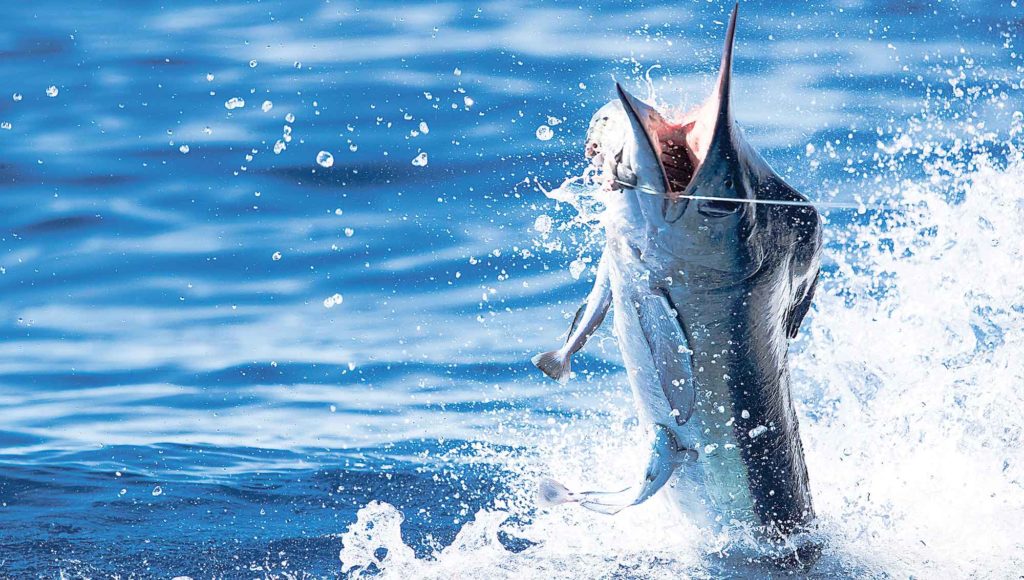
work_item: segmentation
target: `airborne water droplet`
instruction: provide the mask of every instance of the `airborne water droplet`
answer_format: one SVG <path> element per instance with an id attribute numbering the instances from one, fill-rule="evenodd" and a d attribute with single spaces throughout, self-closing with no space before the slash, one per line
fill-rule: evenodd
<path id="1" fill-rule="evenodd" d="M 325 168 L 331 167 L 334 163 L 334 159 L 332 154 L 326 151 L 320 151 L 316 158 L 316 163 Z"/>
<path id="2" fill-rule="evenodd" d="M 269 100 L 265 100 L 262 104 L 261 108 L 263 112 L 269 112 L 273 107 L 273 103 Z"/>
<path id="3" fill-rule="evenodd" d="M 546 215 L 541 215 L 536 218 L 534 225 L 534 230 L 541 234 L 546 235 L 550 233 L 552 229 L 552 220 L 550 216 Z"/>
<path id="4" fill-rule="evenodd" d="M 324 307 L 329 309 L 335 307 L 333 306 L 340 305 L 343 301 L 343 296 L 337 293 L 325 299 L 323 302 Z"/>
<path id="5" fill-rule="evenodd" d="M 238 97 L 233 97 L 224 103 L 225 108 L 230 110 L 238 108 L 241 108 L 245 106 L 245 101 Z"/>
<path id="6" fill-rule="evenodd" d="M 54 97 L 58 96 L 59 91 L 57 87 L 55 85 L 51 85 L 46 89 L 46 93 L 48 97 Z"/>
<path id="7" fill-rule="evenodd" d="M 536 131 L 536 138 L 542 141 L 546 141 L 550 140 L 553 136 L 553 132 L 548 125 L 540 125 Z"/>
<path id="8" fill-rule="evenodd" d="M 179 147 L 179 151 L 183 154 L 185 154 L 189 153 L 190 149 L 190 147 L 186 144 L 184 144 Z"/>
<path id="9" fill-rule="evenodd" d="M 570 263 L 570 273 L 573 279 L 579 279 L 586 267 L 586 265 L 581 259 L 577 259 Z"/>
<path id="10" fill-rule="evenodd" d="M 152 491 L 152 495 L 154 496 L 158 496 L 162 495 L 163 491 L 161 487 L 162 486 L 156 485 Z"/>
<path id="11" fill-rule="evenodd" d="M 422 167 L 428 165 L 428 156 L 427 152 L 421 152 L 411 161 L 412 165 Z"/>

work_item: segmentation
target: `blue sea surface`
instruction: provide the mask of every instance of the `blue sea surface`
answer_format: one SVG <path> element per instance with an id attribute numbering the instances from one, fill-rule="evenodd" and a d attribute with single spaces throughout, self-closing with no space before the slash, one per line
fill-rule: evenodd
<path id="1" fill-rule="evenodd" d="M 575 359 L 576 380 L 560 386 L 532 368 L 529 357 L 556 344 L 590 285 L 599 247 L 572 207 L 542 193 L 585 169 L 582 144 L 591 114 L 613 97 L 616 79 L 642 97 L 690 107 L 709 94 L 731 3 L 705 1 L 568 3 L 489 0 L 481 2 L 305 1 L 54 2 L 5 2 L 0 33 L 0 489 L 0 578 L 173 578 L 331 577 L 388 572 L 388 554 L 406 545 L 425 568 L 402 568 L 410 576 L 477 577 L 448 548 L 479 514 L 502 512 L 495 577 L 659 577 L 743 575 L 749 572 L 616 555 L 590 573 L 580 562 L 560 568 L 538 563 L 546 535 L 522 532 L 547 516 L 527 501 L 537 476 L 562 460 L 543 442 L 576 433 L 629 432 L 631 401 L 610 332 Z M 753 143 L 787 180 L 814 200 L 879 204 L 991 159 L 993 179 L 1007 176 L 1023 99 L 1017 41 L 1024 15 L 1015 2 L 743 1 L 734 66 L 735 114 Z M 1000 573 L 992 561 L 915 569 L 929 554 L 890 561 L 842 554 L 891 528 L 917 549 L 937 524 L 909 507 L 862 508 L 907 482 L 873 488 L 836 465 L 864 465 L 888 454 L 886 443 L 870 459 L 832 442 L 835 429 L 892 423 L 892 441 L 917 441 L 941 456 L 944 435 L 999 443 L 989 457 L 1004 505 L 1021 506 L 1021 419 L 1007 418 L 1000 433 L 978 432 L 996 407 L 976 391 L 934 402 L 923 421 L 945 425 L 926 437 L 872 412 L 889 382 L 925 386 L 931 379 L 811 355 L 796 358 L 797 398 L 815 491 L 826 521 L 841 522 L 855 504 L 864 524 L 827 552 L 822 568 L 829 576 Z M 837 232 L 871 229 L 879 213 L 828 208 L 827 288 L 797 351 L 871 318 L 827 314 L 872 298 L 884 314 L 909 303 L 886 292 L 896 269 L 869 273 L 837 256 L 900 246 L 897 219 L 858 239 Z M 1020 309 L 996 296 L 963 318 L 974 357 L 1019 354 Z M 346 532 L 372 501 L 393 506 L 404 516 L 400 541 L 376 552 L 378 564 L 350 566 L 341 552 Z M 916 361 L 952 373 L 996 363 L 942 352 Z M 919 322 L 927 313 L 906 314 L 907 344 L 943 334 Z M 821 376 L 826 364 L 857 380 L 839 394 Z M 978 178 L 943 190 L 969 200 Z M 582 445 L 573 463 L 601 470 Z M 585 535 L 600 518 L 559 528 Z M 1023 243 L 1004 228 L 1001 249 Z M 1003 555 L 1009 564 L 1024 561 L 1023 551 Z"/>

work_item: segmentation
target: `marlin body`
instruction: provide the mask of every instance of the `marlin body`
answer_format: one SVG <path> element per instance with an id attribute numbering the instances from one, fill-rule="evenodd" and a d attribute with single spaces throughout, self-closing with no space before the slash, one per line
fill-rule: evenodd
<path id="1" fill-rule="evenodd" d="M 796 561 L 813 559 L 815 549 L 799 549 L 790 540 L 806 531 L 814 516 L 796 415 L 790 393 L 788 341 L 795 336 L 811 304 L 819 272 L 820 218 L 808 199 L 786 184 L 747 143 L 733 119 L 729 98 L 733 41 L 737 14 L 732 12 L 718 81 L 711 97 L 676 125 L 617 86 L 618 97 L 595 114 L 588 137 L 587 152 L 600 167 L 610 189 L 603 219 L 607 239 L 593 291 L 577 316 L 565 346 L 533 360 L 547 374 L 562 381 L 569 377 L 569 357 L 581 348 L 613 304 L 615 330 L 641 423 L 650 430 L 653 442 L 648 466 L 635 485 L 618 492 L 572 492 L 553 480 L 541 481 L 540 500 L 547 505 L 572 502 L 609 515 L 644 501 L 663 488 L 682 514 L 714 533 L 738 527 L 771 545 L 788 547 Z"/>

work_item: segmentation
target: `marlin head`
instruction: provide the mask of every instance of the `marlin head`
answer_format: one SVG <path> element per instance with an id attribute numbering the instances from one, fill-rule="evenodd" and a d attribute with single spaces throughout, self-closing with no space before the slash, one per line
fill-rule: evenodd
<path id="1" fill-rule="evenodd" d="M 587 154 L 600 164 L 612 190 L 631 190 L 643 211 L 631 214 L 647 223 L 633 224 L 637 231 L 649 232 L 658 239 L 637 241 L 636 247 L 647 248 L 655 246 L 698 267 L 747 276 L 763 262 L 772 242 L 793 241 L 779 239 L 781 232 L 768 221 L 793 221 L 817 224 L 817 214 L 804 197 L 784 182 L 748 143 L 734 120 L 731 99 L 733 48 L 739 5 L 730 16 L 718 77 L 710 96 L 675 123 L 616 84 L 617 98 L 597 112 L 588 131 Z M 782 210 L 769 204 L 773 201 L 808 204 Z"/>

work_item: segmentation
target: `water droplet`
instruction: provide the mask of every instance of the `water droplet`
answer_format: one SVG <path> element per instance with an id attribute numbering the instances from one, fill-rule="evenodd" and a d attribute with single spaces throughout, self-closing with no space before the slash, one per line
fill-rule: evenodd
<path id="1" fill-rule="evenodd" d="M 262 104 L 261 108 L 263 112 L 269 112 L 273 107 L 273 103 L 269 100 L 265 100 Z"/>
<path id="2" fill-rule="evenodd" d="M 215 77 L 213 73 L 207 73 L 206 78 L 206 79 L 208 82 L 212 82 L 213 81 Z"/>
<path id="3" fill-rule="evenodd" d="M 325 299 L 323 302 L 324 307 L 329 309 L 341 304 L 343 301 L 343 296 L 337 293 Z"/>
<path id="4" fill-rule="evenodd" d="M 553 126 L 559 125 L 561 123 L 561 119 L 558 118 L 553 116 L 549 116 L 548 115 L 547 120 L 548 125 Z"/>
<path id="5" fill-rule="evenodd" d="M 163 491 L 161 487 L 161 486 L 158 485 L 153 488 L 152 493 L 153 496 L 158 496 L 162 495 Z"/>
<path id="6" fill-rule="evenodd" d="M 424 134 L 430 133 L 429 132 L 429 128 L 428 124 L 424 121 L 419 122 L 419 131 Z"/>
<path id="7" fill-rule="evenodd" d="M 286 122 L 289 123 L 293 123 L 295 122 L 295 118 L 294 114 L 290 113 L 287 113 L 285 117 Z"/>
<path id="8" fill-rule="evenodd" d="M 226 101 L 224 107 L 230 110 L 238 108 L 241 108 L 245 106 L 245 101 L 238 97 L 233 97 Z"/>
<path id="9" fill-rule="evenodd" d="M 258 66 L 258 62 L 255 60 L 250 60 L 249 62 L 249 66 L 250 68 L 254 68 Z"/>
<path id="10" fill-rule="evenodd" d="M 453 72 L 454 75 L 457 76 L 461 76 L 462 72 L 460 68 L 455 68 Z"/>
<path id="11" fill-rule="evenodd" d="M 748 419 L 750 418 L 750 414 L 749 411 L 745 410 L 742 410 L 741 413 L 741 417 L 744 419 Z"/>
<path id="12" fill-rule="evenodd" d="M 344 228 L 344 233 L 346 237 L 352 237 L 354 234 L 354 229 L 350 228 Z"/>
<path id="13" fill-rule="evenodd" d="M 23 99 L 23 95 L 20 93 L 15 92 L 12 96 L 13 100 L 17 102 L 17 101 L 21 101 Z"/>
<path id="14" fill-rule="evenodd" d="M 748 434 L 751 439 L 753 439 L 765 433 L 769 429 L 763 425 L 759 425 L 749 431 Z"/>
<path id="15" fill-rule="evenodd" d="M 277 140 L 273 148 L 273 151 L 275 155 L 279 154 L 287 148 L 286 143 L 282 140 Z"/>
<path id="16" fill-rule="evenodd" d="M 540 125 L 536 131 L 536 138 L 542 141 L 546 141 L 550 140 L 553 136 L 553 132 L 548 125 Z"/>
<path id="17" fill-rule="evenodd" d="M 541 234 L 546 235 L 550 233 L 552 229 L 552 220 L 550 216 L 546 215 L 541 215 L 536 218 L 534 225 L 534 230 Z"/>
<path id="18" fill-rule="evenodd" d="M 179 147 L 179 151 L 183 154 L 185 154 L 189 153 L 190 149 L 190 147 L 186 144 L 184 144 Z"/>
<path id="19" fill-rule="evenodd" d="M 0 129 L 8 130 L 12 130 L 12 125 L 10 121 L 5 121 L 1 123 L 0 124 Z"/>
<path id="20" fill-rule="evenodd" d="M 207 126 L 203 128 L 203 133 L 207 135 L 211 135 L 213 131 L 211 130 L 213 129 L 208 126 Z"/>
<path id="21" fill-rule="evenodd" d="M 465 95 L 464 99 L 464 103 L 467 109 L 473 106 L 475 102 L 471 97 Z"/>
<path id="22" fill-rule="evenodd" d="M 575 279 L 579 279 L 586 267 L 586 265 L 581 259 L 577 259 L 570 263 L 570 275 Z"/>
<path id="23" fill-rule="evenodd" d="M 316 163 L 325 168 L 331 167 L 334 163 L 334 159 L 332 154 L 326 151 L 320 151 L 316 158 Z"/>
<path id="24" fill-rule="evenodd" d="M 410 162 L 415 166 L 422 167 L 428 165 L 428 156 L 427 152 L 421 152 Z"/>
<path id="25" fill-rule="evenodd" d="M 59 91 L 57 87 L 55 85 L 51 85 L 46 89 L 46 93 L 48 97 L 54 97 L 58 96 Z"/>
<path id="26" fill-rule="evenodd" d="M 281 251 L 277 251 L 272 254 L 272 259 L 273 261 L 277 261 L 281 260 L 282 256 Z"/>
<path id="27" fill-rule="evenodd" d="M 351 152 L 355 152 L 358 150 L 358 146 L 354 143 L 350 143 L 349 145 L 349 149 Z"/>
<path id="28" fill-rule="evenodd" d="M 299 69 L 303 68 L 302 67 L 302 63 L 298 61 L 297 61 L 293 63 L 294 68 Z"/>

